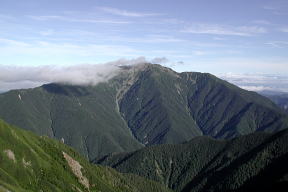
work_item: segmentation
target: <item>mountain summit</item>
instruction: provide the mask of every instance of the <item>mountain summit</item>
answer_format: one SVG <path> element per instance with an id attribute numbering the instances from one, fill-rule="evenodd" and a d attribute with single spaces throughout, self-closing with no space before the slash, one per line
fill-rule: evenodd
<path id="1" fill-rule="evenodd" d="M 253 92 L 243 90 L 210 74 L 194 72 L 177 73 L 169 68 L 154 64 L 143 64 L 132 66 L 122 66 L 119 74 L 106 82 L 100 83 L 94 86 L 77 86 L 52 83 L 34 89 L 14 90 L 0 95 L 0 117 L 9 123 L 34 132 L 40 135 L 46 135 L 60 140 L 73 147 L 91 160 L 109 153 L 116 152 L 132 151 L 150 145 L 166 143 L 179 143 L 187 141 L 196 136 L 207 135 L 217 138 L 229 138 L 258 131 L 266 131 L 271 132 L 280 130 L 288 127 L 288 117 L 284 112 L 268 99 Z"/>

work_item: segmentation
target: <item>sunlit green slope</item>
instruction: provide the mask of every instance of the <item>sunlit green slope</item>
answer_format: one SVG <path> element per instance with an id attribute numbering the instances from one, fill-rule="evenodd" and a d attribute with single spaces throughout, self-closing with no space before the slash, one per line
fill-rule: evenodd
<path id="1" fill-rule="evenodd" d="M 50 139 L 47 137 L 40 137 L 28 132 L 11 126 L 0 120 L 0 191 L 25 192 L 31 191 L 54 192 L 61 191 L 66 192 L 95 191 L 110 192 L 121 191 L 125 192 L 130 191 L 140 191 L 144 192 L 149 191 L 170 191 L 157 183 L 143 179 L 137 176 L 125 174 L 121 174 L 110 168 L 91 165 L 86 159 L 82 157 L 75 151 L 58 141 Z"/>

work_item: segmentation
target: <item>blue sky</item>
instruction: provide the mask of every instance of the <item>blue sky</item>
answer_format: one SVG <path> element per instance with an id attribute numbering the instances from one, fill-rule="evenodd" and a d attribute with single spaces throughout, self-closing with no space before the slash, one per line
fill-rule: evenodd
<path id="1" fill-rule="evenodd" d="M 144 56 L 149 60 L 156 58 L 166 58 L 170 62 L 162 63 L 178 71 L 197 71 L 215 73 L 257 73 L 288 74 L 288 0 L 149 0 L 144 1 L 128 0 L 5 0 L 0 0 L 0 66 L 28 66 L 59 65 L 63 66 L 81 64 L 95 64 L 124 58 L 129 59 Z"/>

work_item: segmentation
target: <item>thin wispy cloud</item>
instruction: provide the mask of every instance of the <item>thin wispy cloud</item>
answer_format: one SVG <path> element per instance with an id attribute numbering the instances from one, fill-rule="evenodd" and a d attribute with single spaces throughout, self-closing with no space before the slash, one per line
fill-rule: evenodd
<path id="1" fill-rule="evenodd" d="M 278 8 L 274 6 L 270 6 L 266 5 L 267 6 L 263 6 L 263 9 L 266 10 L 270 10 L 275 11 L 279 9 L 280 8 Z"/>
<path id="2" fill-rule="evenodd" d="M 120 58 L 124 57 L 133 58 L 137 57 L 140 55 L 147 55 L 151 58 L 167 55 L 170 57 L 182 56 L 179 54 L 182 52 L 177 52 L 169 50 L 164 50 L 158 51 L 154 49 L 149 49 L 149 50 L 131 47 L 132 46 L 125 46 L 120 44 L 117 44 L 113 41 L 115 44 L 92 44 L 94 43 L 87 44 L 67 43 L 55 42 L 53 43 L 45 41 L 37 41 L 26 43 L 25 42 L 7 39 L 0 39 L 0 57 L 2 56 L 14 58 L 17 60 L 17 57 L 13 57 L 16 55 L 24 55 L 28 57 L 34 58 L 33 65 L 41 65 L 49 63 L 51 60 L 53 65 L 54 64 L 62 65 L 67 64 L 71 61 L 74 63 L 73 58 L 82 58 L 89 63 L 96 59 L 103 58 L 101 57 Z M 54 61 L 49 59 L 57 57 L 65 57 L 70 59 L 64 62 L 64 64 L 58 63 L 53 62 Z M 203 53 L 196 51 L 194 53 L 198 55 Z M 45 61 L 44 61 L 40 58 L 45 58 Z M 189 57 L 192 55 L 187 55 L 185 56 Z M 13 58 L 9 60 L 13 62 Z M 86 58 L 93 58 L 87 60 Z M 1 64 L 6 64 L 2 62 Z M 31 65 L 33 63 L 28 63 Z"/>
<path id="3" fill-rule="evenodd" d="M 251 36 L 257 34 L 262 34 L 267 32 L 267 30 L 265 28 L 257 26 L 230 26 L 214 24 L 198 24 L 185 28 L 187 29 L 181 30 L 181 32 L 197 34 L 202 34 L 221 35 L 241 36 Z"/>
<path id="4" fill-rule="evenodd" d="M 186 22 L 182 20 L 174 18 L 168 18 L 160 20 L 161 23 L 168 24 L 185 24 Z"/>
<path id="5" fill-rule="evenodd" d="M 204 51 L 195 50 L 197 51 L 195 51 L 191 52 L 195 55 L 199 56 L 206 55 L 208 53 Z"/>
<path id="6" fill-rule="evenodd" d="M 114 19 L 98 18 L 77 18 L 65 16 L 53 15 L 39 16 L 35 16 L 29 15 L 28 17 L 34 20 L 43 21 L 53 20 L 58 21 L 70 22 L 85 23 L 95 23 L 112 24 L 127 24 L 131 23 L 131 21 L 127 21 Z"/>
<path id="7" fill-rule="evenodd" d="M 272 23 L 270 21 L 264 20 L 253 20 L 252 23 L 263 25 L 269 25 Z"/>
<path id="8" fill-rule="evenodd" d="M 115 41 L 123 42 L 140 43 L 177 43 L 187 41 L 187 40 L 179 38 L 173 36 L 165 35 L 149 35 L 139 38 L 141 37 L 123 37 L 119 35 L 120 36 L 114 36 L 110 37 L 110 40 Z"/>
<path id="9" fill-rule="evenodd" d="M 7 20 L 14 19 L 14 17 L 10 15 L 0 14 L 0 21 L 3 20 Z"/>
<path id="10" fill-rule="evenodd" d="M 49 30 L 40 31 L 40 33 L 39 31 L 40 35 L 45 36 L 49 36 L 54 34 L 56 32 L 52 29 L 47 29 Z"/>
<path id="11" fill-rule="evenodd" d="M 114 15 L 120 16 L 131 17 L 147 17 L 163 15 L 164 14 L 156 13 L 149 13 L 139 12 L 129 11 L 121 9 L 119 9 L 111 7 L 98 7 L 98 9 L 103 11 L 104 12 Z"/>
<path id="12" fill-rule="evenodd" d="M 265 44 L 275 48 L 287 48 L 288 46 L 288 41 L 272 41 Z"/>
<path id="13" fill-rule="evenodd" d="M 271 12 L 272 14 L 277 15 L 286 15 L 288 14 L 287 12 L 287 8 L 288 8 L 287 4 L 282 4 L 282 6 L 280 5 L 275 6 L 269 5 L 264 6 L 263 9 Z"/>
<path id="14" fill-rule="evenodd" d="M 0 44 L 2 47 L 9 46 L 14 46 L 25 47 L 29 46 L 29 44 L 21 41 L 18 41 L 10 39 L 6 39 L 0 38 Z"/>
<path id="15" fill-rule="evenodd" d="M 89 44 L 81 45 L 70 43 L 54 43 L 43 41 L 39 41 L 27 43 L 20 41 L 13 40 L 7 39 L 0 39 L 0 55 L 7 55 L 7 56 L 11 54 L 11 56 L 16 55 L 23 54 L 31 56 L 53 56 L 57 55 L 62 56 L 69 55 L 85 57 L 94 56 L 115 56 L 119 57 L 139 55 L 137 50 L 132 48 L 128 46 L 118 45 L 96 44 Z"/>
<path id="16" fill-rule="evenodd" d="M 65 19 L 65 17 L 57 15 L 44 15 L 40 16 L 42 15 L 39 16 L 31 15 L 26 16 L 32 19 L 41 21 L 54 20 L 61 20 Z"/>
<path id="17" fill-rule="evenodd" d="M 283 32 L 288 33 L 288 27 L 284 27 L 280 28 L 280 31 Z"/>

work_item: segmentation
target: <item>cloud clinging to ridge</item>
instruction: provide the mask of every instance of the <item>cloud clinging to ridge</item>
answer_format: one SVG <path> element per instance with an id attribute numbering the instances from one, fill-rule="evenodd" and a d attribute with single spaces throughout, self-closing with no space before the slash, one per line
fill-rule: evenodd
<path id="1" fill-rule="evenodd" d="M 98 83 L 106 81 L 118 74 L 121 70 L 118 66 L 125 65 L 134 65 L 144 63 L 148 61 L 143 57 L 139 57 L 134 59 L 129 60 L 125 59 L 121 59 L 103 64 L 82 64 L 71 66 L 65 66 L 59 67 L 50 65 L 34 67 L 28 66 L 23 67 L 17 66 L 6 66 L 0 65 L 0 92 L 3 92 L 12 89 L 27 88 L 39 86 L 46 83 L 56 82 L 57 83 L 65 83 L 75 85 L 95 85 Z"/>

